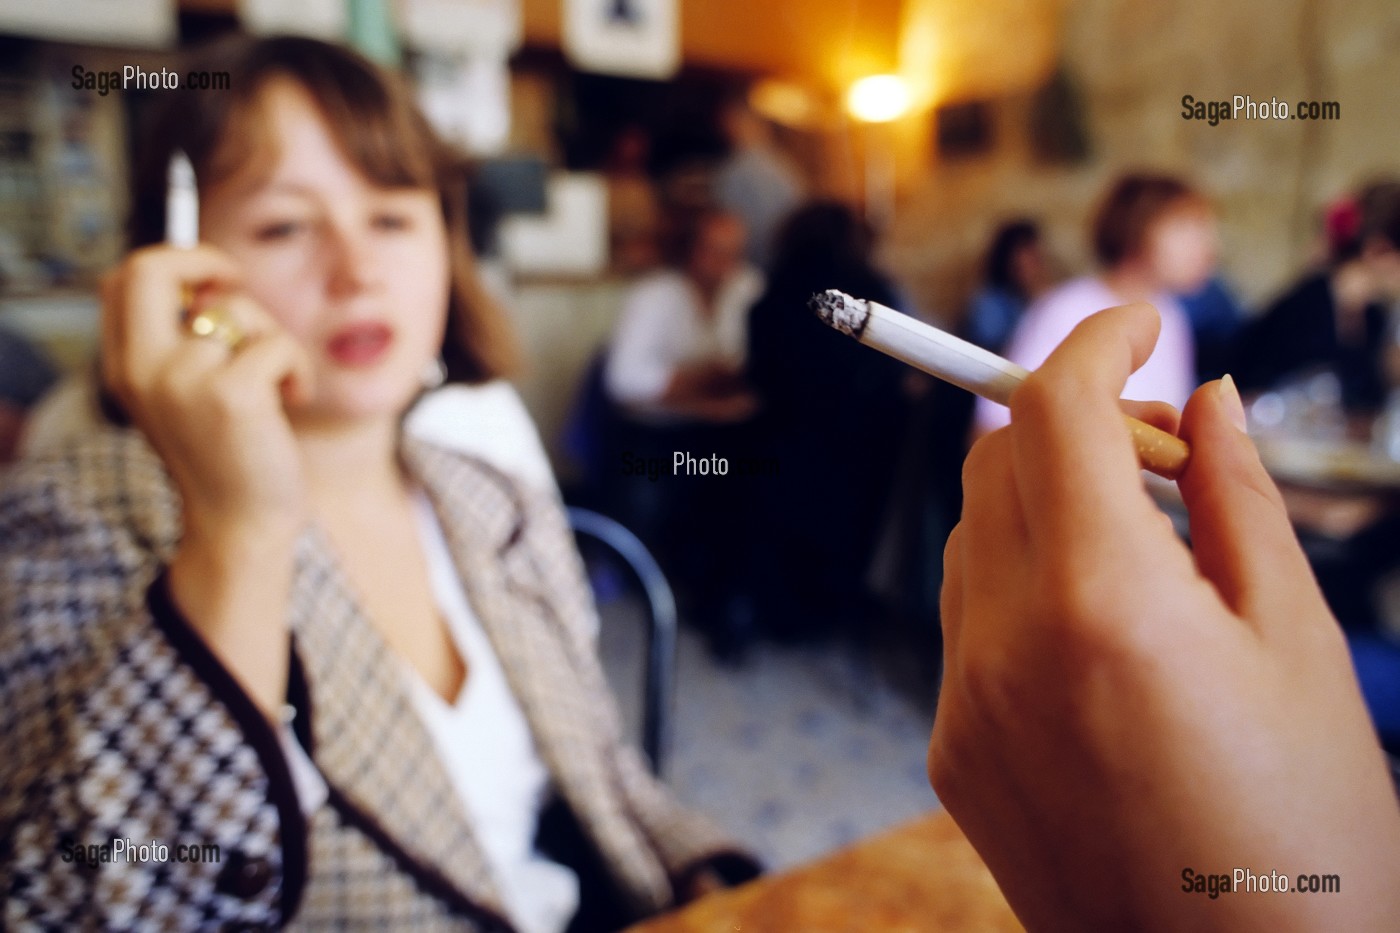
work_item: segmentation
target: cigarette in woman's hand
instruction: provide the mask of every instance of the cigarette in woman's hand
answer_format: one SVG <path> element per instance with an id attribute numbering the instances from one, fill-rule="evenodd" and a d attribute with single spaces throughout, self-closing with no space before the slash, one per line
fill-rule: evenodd
<path id="1" fill-rule="evenodd" d="M 169 245 L 181 248 L 192 248 L 198 244 L 199 208 L 197 182 L 192 164 L 184 152 L 177 150 L 172 155 L 168 166 L 166 206 L 166 241 Z"/>
<path id="2" fill-rule="evenodd" d="M 825 323 L 871 347 L 923 371 L 1000 404 L 1008 405 L 1012 393 L 1029 374 L 1024 368 L 982 348 L 873 301 L 854 298 L 834 288 L 813 296 L 809 305 Z M 1125 415 L 1142 467 L 1162 477 L 1173 480 L 1179 477 L 1191 455 L 1188 445 L 1179 438 L 1139 420 Z"/>
<path id="3" fill-rule="evenodd" d="M 172 153 L 168 166 L 165 221 L 166 241 L 168 245 L 184 249 L 191 249 L 198 244 L 199 208 L 197 182 L 193 167 L 187 155 L 180 149 Z M 182 289 L 181 323 L 187 324 L 193 314 L 196 292 L 192 286 L 186 284 Z"/>

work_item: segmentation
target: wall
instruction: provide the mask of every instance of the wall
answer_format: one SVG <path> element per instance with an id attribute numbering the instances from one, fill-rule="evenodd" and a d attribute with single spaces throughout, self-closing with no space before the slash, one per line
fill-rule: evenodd
<path id="1" fill-rule="evenodd" d="M 1031 158 L 1027 130 L 1029 93 L 1011 90 L 997 102 L 995 154 L 966 163 L 936 164 L 928 152 L 929 122 L 909 120 L 900 152 L 905 193 L 888 243 L 888 259 L 926 308 L 943 316 L 962 302 L 975 264 L 998 219 L 1026 211 L 1044 219 L 1054 250 L 1074 272 L 1089 264 L 1083 225 L 1095 199 L 1115 173 L 1133 165 L 1184 172 L 1215 196 L 1221 213 L 1224 269 L 1249 301 L 1260 302 L 1296 275 L 1315 247 L 1316 218 L 1321 205 L 1378 171 L 1400 172 L 1400 138 L 1396 131 L 1396 89 L 1400 84 L 1400 5 L 1388 0 L 1231 0 L 1181 0 L 1167 5 L 1120 0 L 1078 0 L 1065 8 L 1060 46 L 1063 59 L 1086 104 L 1092 155 L 1082 166 L 1041 166 Z M 1215 127 L 1181 118 L 1181 97 L 1189 93 L 1200 99 L 1231 99 L 1236 93 L 1264 99 L 1340 101 L 1340 121 L 1223 122 Z M 1005 55 L 1019 55 L 1016 42 L 1006 42 Z"/>
<path id="2" fill-rule="evenodd" d="M 985 0 L 976 4 L 956 0 L 904 0 L 900 32 L 900 70 L 921 106 L 934 101 L 1000 94 L 1036 85 L 1052 70 L 1059 49 L 1064 6 L 1071 0 Z"/>
<path id="3" fill-rule="evenodd" d="M 539 430 L 557 471 L 565 481 L 571 479 L 570 463 L 561 446 L 563 432 L 576 401 L 587 368 L 606 341 L 624 298 L 625 284 L 615 279 L 591 283 L 521 283 L 505 302 L 528 357 L 526 369 L 515 382 Z"/>

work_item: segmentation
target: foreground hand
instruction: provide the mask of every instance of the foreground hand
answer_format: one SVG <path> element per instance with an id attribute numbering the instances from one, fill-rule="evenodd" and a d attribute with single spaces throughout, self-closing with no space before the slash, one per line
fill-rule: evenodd
<path id="1" fill-rule="evenodd" d="M 929 756 L 930 777 L 941 799 L 991 869 L 1018 915 L 1031 929 L 1385 929 L 1400 915 L 1400 809 L 1354 678 L 1345 643 L 1317 588 L 1278 494 L 1249 441 L 1233 384 L 1208 383 L 1191 398 L 1179 425 L 1194 453 L 1179 486 L 1190 515 L 1194 552 L 1178 541 L 1145 491 L 1117 400 L 1128 375 L 1146 360 L 1156 339 L 1157 315 L 1142 305 L 1107 311 L 1084 322 L 1012 398 L 1012 425 L 979 441 L 966 460 L 964 517 L 947 544 L 942 602 L 946 667 Z M 1183 872 L 1231 874 L 1238 867 L 1257 874 L 1338 874 L 1342 893 L 1188 893 Z"/>

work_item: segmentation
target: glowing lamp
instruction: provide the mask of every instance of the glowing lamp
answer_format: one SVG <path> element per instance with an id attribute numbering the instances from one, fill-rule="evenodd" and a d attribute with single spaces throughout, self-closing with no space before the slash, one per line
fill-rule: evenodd
<path id="1" fill-rule="evenodd" d="M 905 81 L 900 76 L 887 74 L 866 77 L 854 83 L 848 93 L 846 103 L 851 115 L 862 122 L 881 123 L 894 121 L 906 113 L 911 103 L 911 94 Z"/>

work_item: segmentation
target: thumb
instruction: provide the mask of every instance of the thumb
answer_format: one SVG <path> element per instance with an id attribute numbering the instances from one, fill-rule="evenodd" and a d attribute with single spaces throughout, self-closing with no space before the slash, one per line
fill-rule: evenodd
<path id="1" fill-rule="evenodd" d="M 1244 409 L 1231 376 L 1199 387 L 1182 414 L 1181 435 L 1191 445 L 1192 456 L 1178 483 L 1189 514 L 1193 553 L 1199 572 L 1210 581 L 1235 613 L 1259 624 L 1285 621 L 1299 614 L 1300 607 L 1320 600 L 1311 570 L 1294 533 L 1281 494 L 1261 462 L 1256 447 L 1246 433 Z"/>

